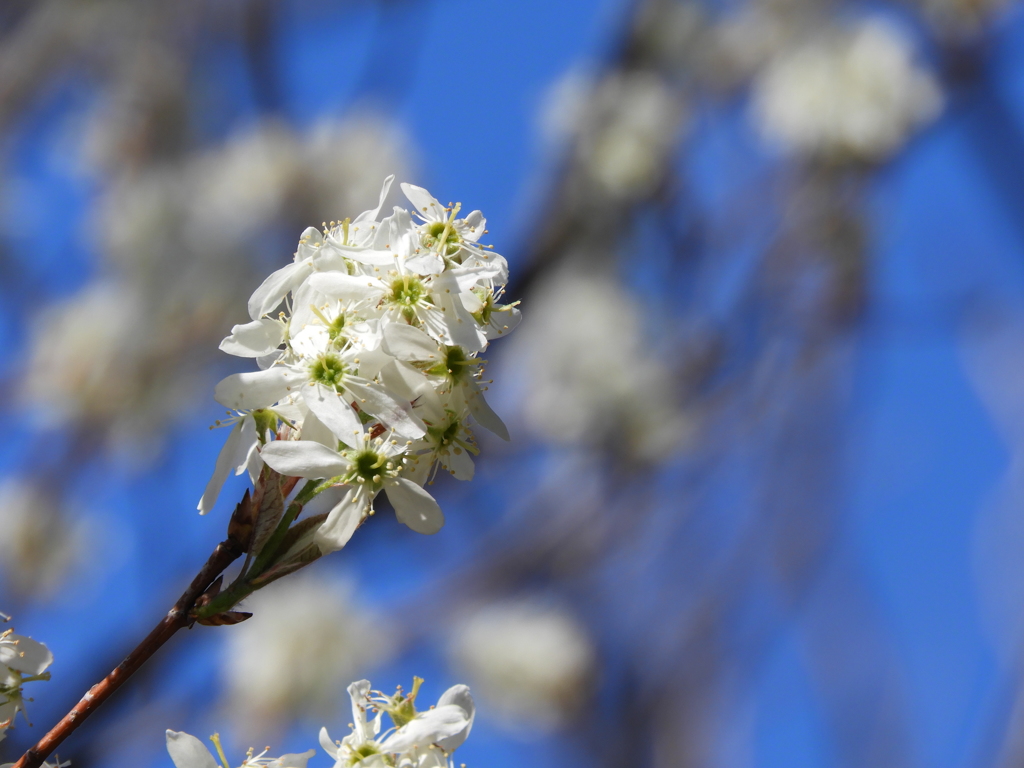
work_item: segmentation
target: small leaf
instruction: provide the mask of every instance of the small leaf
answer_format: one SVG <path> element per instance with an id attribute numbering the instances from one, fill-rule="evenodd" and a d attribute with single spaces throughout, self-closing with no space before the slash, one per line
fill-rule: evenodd
<path id="1" fill-rule="evenodd" d="M 302 568 L 322 556 L 319 546 L 311 544 L 296 552 L 286 561 L 276 564 L 253 579 L 250 584 L 257 588 L 261 588 L 278 579 Z"/>
<path id="2" fill-rule="evenodd" d="M 268 468 L 259 483 L 253 500 L 253 506 L 256 510 L 255 520 L 250 553 L 258 555 L 272 535 L 284 513 L 284 499 L 281 486 L 281 475 Z"/>
<path id="3" fill-rule="evenodd" d="M 228 529 L 228 536 L 238 544 L 247 553 L 252 542 L 255 518 L 254 509 L 248 488 L 242 499 L 236 507 L 229 522 Z"/>
<path id="4" fill-rule="evenodd" d="M 250 618 L 253 614 L 249 612 L 227 611 L 205 618 L 200 618 L 196 620 L 200 625 L 213 626 L 222 626 L 238 624 Z"/>

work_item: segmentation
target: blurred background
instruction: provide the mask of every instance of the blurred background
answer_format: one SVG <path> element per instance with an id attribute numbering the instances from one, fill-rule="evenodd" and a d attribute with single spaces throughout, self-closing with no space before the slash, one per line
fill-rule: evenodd
<path id="1" fill-rule="evenodd" d="M 455 758 L 468 766 L 1007 767 L 1024 765 L 1024 14 L 1008 0 L 919 0 L 829 3 L 813 0 L 576 0 L 485 3 L 468 0 L 4 0 L 0 13 L 0 396 L 5 404 L 0 452 L 0 610 L 54 651 L 53 680 L 30 687 L 32 728 L 21 722 L 0 746 L 0 762 L 14 759 L 124 656 L 173 602 L 218 540 L 245 483 L 234 478 L 208 518 L 194 510 L 223 441 L 211 385 L 249 364 L 216 350 L 265 274 L 289 261 L 301 229 L 370 208 L 389 172 L 488 216 L 491 243 L 511 261 L 510 299 L 522 299 L 522 327 L 487 350 L 495 382 L 488 396 L 514 436 L 507 446 L 485 433 L 475 481 L 434 486 L 449 523 L 437 537 L 421 537 L 381 514 L 344 550 L 254 596 L 251 622 L 183 632 L 58 752 L 77 768 L 168 766 L 163 729 L 222 734 L 232 760 L 269 743 L 275 754 L 312 747 L 321 724 L 340 736 L 350 719 L 344 685 L 363 676 L 385 691 L 423 675 L 427 700 L 458 681 L 471 684 L 480 710 L 472 736 Z"/>

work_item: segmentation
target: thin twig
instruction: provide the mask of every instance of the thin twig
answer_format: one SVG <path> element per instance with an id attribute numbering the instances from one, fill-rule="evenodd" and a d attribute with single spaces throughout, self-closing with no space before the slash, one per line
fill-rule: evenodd
<path id="1" fill-rule="evenodd" d="M 206 563 L 177 602 L 162 620 L 137 647 L 114 670 L 88 691 L 75 707 L 15 764 L 14 768 L 38 768 L 51 753 L 95 710 L 179 630 L 190 623 L 190 613 L 197 599 L 224 570 L 243 553 L 243 549 L 240 543 L 229 537 L 218 544 Z"/>

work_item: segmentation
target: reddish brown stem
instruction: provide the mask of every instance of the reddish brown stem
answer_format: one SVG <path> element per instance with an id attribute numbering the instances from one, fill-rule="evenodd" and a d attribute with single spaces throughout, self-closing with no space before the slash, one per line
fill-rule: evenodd
<path id="1" fill-rule="evenodd" d="M 15 764 L 14 768 L 38 768 L 51 753 L 95 710 L 180 629 L 190 623 L 189 615 L 197 599 L 223 570 L 242 554 L 242 545 L 230 538 L 219 544 L 188 588 L 162 620 L 136 648 L 114 670 L 88 691 L 75 707 Z"/>

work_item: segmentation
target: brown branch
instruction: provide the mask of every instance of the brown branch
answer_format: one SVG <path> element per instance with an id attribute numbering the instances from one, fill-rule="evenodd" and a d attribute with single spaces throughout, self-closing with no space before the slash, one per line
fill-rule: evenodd
<path id="1" fill-rule="evenodd" d="M 225 569 L 243 553 L 243 546 L 230 536 L 218 545 L 188 588 L 163 619 L 135 649 L 114 670 L 88 691 L 75 707 L 15 764 L 14 768 L 38 768 L 51 753 L 95 710 L 179 630 L 190 623 L 190 612 L 198 598 Z"/>

